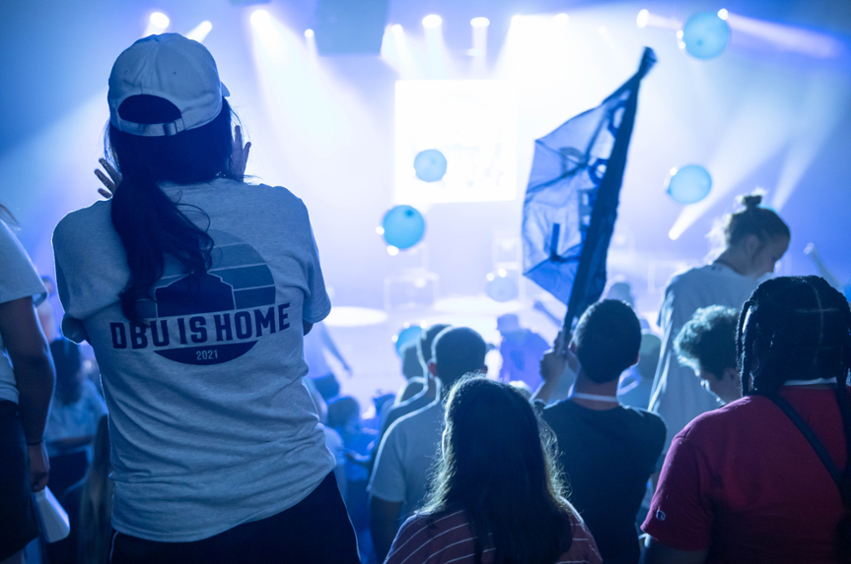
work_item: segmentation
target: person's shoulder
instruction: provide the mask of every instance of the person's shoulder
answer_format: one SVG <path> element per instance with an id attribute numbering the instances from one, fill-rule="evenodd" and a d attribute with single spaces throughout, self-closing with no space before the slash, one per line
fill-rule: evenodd
<path id="1" fill-rule="evenodd" d="M 61 249 L 67 244 L 75 240 L 77 236 L 82 235 L 89 237 L 99 229 L 107 225 L 111 228 L 111 200 L 99 200 L 87 207 L 70 212 L 59 221 L 53 232 L 53 244 L 55 249 Z"/>
<path id="2" fill-rule="evenodd" d="M 466 517 L 463 510 L 449 510 L 434 514 L 424 514 L 416 513 L 407 519 L 400 528 L 394 541 L 394 545 L 389 556 L 388 562 L 403 561 L 416 553 L 418 561 L 424 561 L 430 556 L 434 555 L 433 550 L 439 550 L 449 543 L 454 543 L 468 541 L 472 536 Z M 436 540 L 438 545 L 429 544 Z"/>
<path id="3" fill-rule="evenodd" d="M 627 417 L 641 425 L 645 425 L 651 428 L 659 428 L 664 429 L 666 428 L 666 424 L 663 418 L 659 415 L 643 408 L 628 406 L 621 406 L 621 408 Z"/>
<path id="4" fill-rule="evenodd" d="M 751 418 L 755 412 L 761 412 L 768 407 L 770 410 L 771 403 L 769 399 L 759 396 L 747 396 L 716 409 L 703 413 L 696 417 L 682 430 L 678 433 L 677 437 L 699 441 L 703 439 L 712 440 L 713 436 L 723 434 L 723 429 L 730 429 L 734 430 L 740 428 L 744 420 Z"/>
<path id="5" fill-rule="evenodd" d="M 692 266 L 681 270 L 674 273 L 669 280 L 667 285 L 668 289 L 674 289 L 689 288 L 709 278 L 713 278 L 717 273 L 712 265 L 700 265 L 698 266 Z"/>
<path id="6" fill-rule="evenodd" d="M 570 417 L 577 412 L 577 404 L 568 399 L 564 399 L 555 403 L 545 406 L 542 412 L 542 416 L 544 420 L 551 424 L 562 419 Z"/>
<path id="7" fill-rule="evenodd" d="M 240 182 L 240 189 L 253 192 L 272 202 L 289 205 L 298 208 L 304 208 L 305 206 L 301 198 L 300 198 L 286 187 L 269 185 L 261 183 L 256 184 L 252 183 Z"/>
<path id="8" fill-rule="evenodd" d="M 442 407 L 439 400 L 436 400 L 399 418 L 393 425 L 396 426 L 409 429 L 418 427 L 427 421 L 438 419 L 442 419 L 443 413 Z"/>

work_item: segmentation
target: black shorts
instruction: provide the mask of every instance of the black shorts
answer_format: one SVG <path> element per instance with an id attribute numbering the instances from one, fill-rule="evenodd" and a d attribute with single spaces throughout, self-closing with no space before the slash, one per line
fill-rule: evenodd
<path id="1" fill-rule="evenodd" d="M 10 401 L 0 401 L 0 501 L 0 556 L 1 561 L 17 553 L 38 536 L 38 524 L 30 486 L 26 441 L 18 412 L 18 406 Z"/>
<path id="2" fill-rule="evenodd" d="M 318 487 L 306 498 L 293 507 L 266 519 L 242 524 L 207 539 L 182 543 L 150 541 L 121 533 L 114 533 L 110 560 L 111 564 L 230 564 L 237 562 L 250 562 L 254 564 L 360 564 L 356 536 L 337 486 L 334 474 L 330 472 Z"/>

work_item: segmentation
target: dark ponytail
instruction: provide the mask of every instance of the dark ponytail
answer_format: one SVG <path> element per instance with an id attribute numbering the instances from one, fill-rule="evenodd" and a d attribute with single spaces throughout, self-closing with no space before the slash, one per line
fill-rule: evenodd
<path id="1" fill-rule="evenodd" d="M 139 300 L 151 299 L 150 293 L 153 286 L 162 275 L 167 254 L 176 259 L 188 274 L 202 274 L 210 268 L 213 239 L 208 235 L 209 219 L 203 210 L 194 207 L 195 214 L 205 218 L 208 224 L 202 228 L 190 219 L 181 208 L 189 207 L 173 201 L 158 185 L 164 182 L 187 185 L 208 182 L 220 177 L 243 180 L 233 173 L 231 157 L 233 148 L 231 128 L 231 111 L 227 101 L 223 99 L 221 112 L 213 121 L 203 126 L 171 136 L 147 137 L 128 134 L 110 125 L 107 140 L 111 156 L 123 178 L 112 199 L 111 214 L 113 225 L 125 248 L 130 275 L 126 285 L 119 295 L 124 316 L 134 322 L 143 322 L 136 305 Z M 177 108 L 165 100 L 148 96 L 136 96 L 125 101 L 120 108 L 122 115 L 131 115 L 136 123 L 162 123 L 171 121 Z"/>

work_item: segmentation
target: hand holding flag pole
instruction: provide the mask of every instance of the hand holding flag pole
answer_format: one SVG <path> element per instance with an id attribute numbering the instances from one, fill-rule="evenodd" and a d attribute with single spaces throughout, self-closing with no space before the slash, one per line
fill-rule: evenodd
<path id="1" fill-rule="evenodd" d="M 568 306 L 564 324 L 565 335 L 570 333 L 575 319 L 602 295 L 606 282 L 606 262 L 609 245 L 614 228 L 629 144 L 634 124 L 640 82 L 656 61 L 654 51 L 645 48 L 638 71 L 599 106 L 574 117 L 546 136 L 536 140 L 534 157 L 525 199 L 523 220 L 524 274 Z"/>

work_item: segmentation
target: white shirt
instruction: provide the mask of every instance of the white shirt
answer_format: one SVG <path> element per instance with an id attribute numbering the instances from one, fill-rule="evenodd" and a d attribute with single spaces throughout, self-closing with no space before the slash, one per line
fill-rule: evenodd
<path id="1" fill-rule="evenodd" d="M 403 520 L 421 506 L 428 490 L 428 481 L 430 472 L 439 454 L 440 444 L 444 423 L 444 407 L 442 401 L 438 400 L 415 412 L 402 417 L 391 425 L 381 443 L 369 486 L 369 494 L 389 502 L 403 502 L 401 516 Z"/>
<path id="2" fill-rule="evenodd" d="M 741 309 L 759 283 L 757 279 L 741 275 L 721 264 L 713 264 L 693 268 L 674 275 L 667 285 L 657 324 L 663 331 L 662 345 L 659 362 L 652 389 L 649 410 L 662 416 L 667 424 L 666 451 L 673 437 L 693 419 L 702 413 L 719 407 L 717 398 L 702 387 L 692 368 L 680 364 L 674 349 L 674 341 L 682 328 L 691 318 L 697 309 L 717 305 Z"/>

